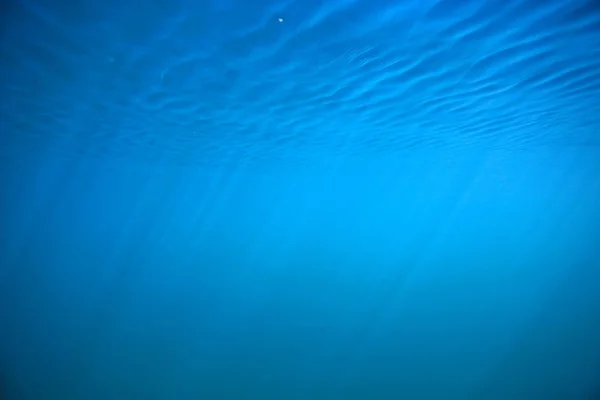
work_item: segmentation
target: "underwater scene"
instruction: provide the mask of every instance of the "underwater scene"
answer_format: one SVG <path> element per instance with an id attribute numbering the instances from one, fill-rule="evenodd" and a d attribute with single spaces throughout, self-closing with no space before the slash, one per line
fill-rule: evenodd
<path id="1" fill-rule="evenodd" d="M 0 8 L 0 400 L 600 400 L 600 1 L 589 0 L 5 0 Z"/>

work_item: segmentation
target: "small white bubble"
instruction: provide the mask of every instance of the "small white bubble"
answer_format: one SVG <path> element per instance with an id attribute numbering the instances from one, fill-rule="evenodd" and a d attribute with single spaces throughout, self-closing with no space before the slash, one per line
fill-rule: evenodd
<path id="1" fill-rule="evenodd" d="M 283 18 L 278 18 L 278 20 L 280 23 L 283 22 Z"/>

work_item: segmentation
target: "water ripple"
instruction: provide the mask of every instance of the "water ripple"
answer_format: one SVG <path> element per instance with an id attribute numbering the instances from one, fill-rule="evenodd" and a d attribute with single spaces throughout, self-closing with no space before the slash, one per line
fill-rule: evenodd
<path id="1" fill-rule="evenodd" d="M 230 155 L 260 159 L 292 159 L 312 153 L 333 154 L 395 153 L 417 148 L 534 148 L 538 146 L 600 146 L 600 5 L 594 0 L 515 1 L 433 1 L 301 0 L 242 2 L 188 1 L 108 2 L 22 0 L 7 8 L 0 38 L 2 100 L 0 107 L 3 148 L 42 148 L 68 153 L 166 159 L 181 163 L 215 163 Z"/>

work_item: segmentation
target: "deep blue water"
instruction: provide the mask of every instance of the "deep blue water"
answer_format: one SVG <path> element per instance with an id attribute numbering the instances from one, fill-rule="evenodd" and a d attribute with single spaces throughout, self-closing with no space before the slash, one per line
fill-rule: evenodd
<path id="1" fill-rule="evenodd" d="M 168 0 L 8 0 L 0 5 L 0 400 L 256 399 L 267 400 L 400 400 L 591 400 L 600 398 L 600 4 L 597 0 Z"/>

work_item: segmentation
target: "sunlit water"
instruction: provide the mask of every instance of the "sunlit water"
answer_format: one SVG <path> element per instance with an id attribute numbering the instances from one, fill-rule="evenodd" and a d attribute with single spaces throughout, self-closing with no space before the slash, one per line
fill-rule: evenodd
<path id="1" fill-rule="evenodd" d="M 1 5 L 0 48 L 0 400 L 254 399 L 311 400 L 329 399 L 590 400 L 600 398 L 600 4 L 595 0 L 502 1 L 408 0 L 212 0 L 104 1 L 94 0 L 10 0 Z"/>

